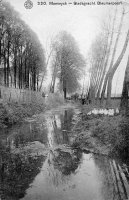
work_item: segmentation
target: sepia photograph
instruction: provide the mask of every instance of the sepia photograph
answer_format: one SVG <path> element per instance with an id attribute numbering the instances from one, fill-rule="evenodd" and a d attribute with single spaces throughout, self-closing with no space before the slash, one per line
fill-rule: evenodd
<path id="1" fill-rule="evenodd" d="M 129 83 L 129 0 L 11 0 L 0 0 L 0 200 L 129 200 Z"/>

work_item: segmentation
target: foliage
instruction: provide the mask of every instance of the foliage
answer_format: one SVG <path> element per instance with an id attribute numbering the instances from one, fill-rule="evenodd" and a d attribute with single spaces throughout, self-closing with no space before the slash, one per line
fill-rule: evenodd
<path id="1" fill-rule="evenodd" d="M 111 101 L 112 83 L 114 75 L 120 64 L 126 52 L 127 46 L 128 46 L 129 36 L 128 25 L 127 28 L 127 35 L 122 39 L 124 44 L 122 50 L 121 48 L 117 48 L 121 39 L 121 34 L 123 27 L 124 20 L 125 14 L 125 8 L 123 7 L 121 11 L 121 9 L 115 8 L 113 13 L 113 17 L 109 18 L 107 22 L 107 20 L 105 20 L 104 28 L 103 26 L 100 35 L 96 37 L 96 39 L 93 43 L 91 49 L 91 60 L 90 58 L 91 64 L 91 69 L 90 86 L 89 93 L 90 99 L 95 99 L 97 96 L 97 101 L 101 96 L 101 104 L 105 103 L 104 102 L 104 98 L 107 97 L 106 105 L 109 107 L 111 106 Z M 120 15 L 120 18 L 118 18 L 118 11 Z"/>
<path id="2" fill-rule="evenodd" d="M 83 111 L 79 117 L 77 123 L 73 130 L 77 135 L 72 145 L 74 147 L 78 148 L 92 152 L 111 156 L 121 156 L 125 157 L 128 155 L 129 149 L 128 147 L 129 143 L 129 138 L 128 134 L 129 128 L 129 120 L 128 116 L 125 117 L 120 115 L 114 116 L 101 116 L 93 115 L 89 116 L 84 112 L 84 108 L 83 107 Z"/>
<path id="3" fill-rule="evenodd" d="M 54 44 L 53 43 L 55 52 L 56 60 L 57 71 L 58 70 L 57 76 L 60 80 L 59 87 L 61 91 L 62 89 L 65 94 L 64 96 L 66 96 L 66 90 L 68 93 L 75 92 L 79 86 L 79 79 L 81 75 L 84 65 L 85 67 L 85 62 L 83 57 L 80 52 L 77 44 L 73 36 L 68 33 L 64 31 L 62 31 L 57 35 L 55 43 Z"/>
<path id="4" fill-rule="evenodd" d="M 7 86 L 13 86 L 19 88 L 29 88 L 34 90 L 38 89 L 39 74 L 41 71 L 45 71 L 45 60 L 44 51 L 35 33 L 26 25 L 24 21 L 21 20 L 19 15 L 13 8 L 9 3 L 1 1 L 0 6 L 0 59 L 0 63 L 2 68 L 4 72 L 4 84 Z"/>
<path id="5" fill-rule="evenodd" d="M 32 183 L 36 175 L 39 173 L 45 158 L 43 155 L 32 156 L 28 153 L 24 154 L 19 153 L 15 154 L 11 152 L 11 150 L 10 146 L 2 146 L 2 144 L 1 143 L 0 154 L 1 161 L 0 170 L 0 175 L 1 179 L 0 180 L 1 184 L 0 188 L 1 194 L 1 198 L 4 199 L 17 199 L 22 198 L 26 195 L 25 194 L 27 188 L 28 190 L 30 183 Z"/>
<path id="6" fill-rule="evenodd" d="M 45 110 L 46 109 L 46 105 L 44 104 L 39 104 L 35 103 L 27 104 L 9 103 L 3 103 L 5 104 L 0 104 L 0 127 L 4 127 L 3 128 L 7 126 L 12 125 L 16 123 L 20 123 L 25 117 L 30 117 L 35 114 L 38 113 L 39 113 Z"/>

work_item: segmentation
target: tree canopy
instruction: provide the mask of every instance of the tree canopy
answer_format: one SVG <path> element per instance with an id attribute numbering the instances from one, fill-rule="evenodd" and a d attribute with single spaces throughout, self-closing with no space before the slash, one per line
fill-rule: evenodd
<path id="1" fill-rule="evenodd" d="M 54 44 L 53 42 L 55 54 L 54 59 L 54 64 L 53 64 L 56 68 L 57 73 L 56 74 L 60 81 L 59 84 L 59 88 L 64 91 L 64 96 L 66 99 L 66 92 L 69 93 L 75 92 L 79 86 L 79 79 L 82 73 L 82 70 L 85 65 L 85 61 L 82 55 L 81 54 L 77 44 L 73 36 L 65 31 L 62 31 L 57 35 Z"/>
<path id="2" fill-rule="evenodd" d="M 5 2 L 1 2 L 0 5 L 0 64 L 2 70 L 3 68 L 4 74 L 4 81 L 3 81 L 5 86 L 13 86 L 17 88 L 29 88 L 33 90 L 38 90 L 39 74 L 41 71 L 45 71 L 45 60 L 44 51 L 42 47 L 36 34 L 28 27 L 24 21 L 22 21 L 19 15 L 9 3 Z"/>

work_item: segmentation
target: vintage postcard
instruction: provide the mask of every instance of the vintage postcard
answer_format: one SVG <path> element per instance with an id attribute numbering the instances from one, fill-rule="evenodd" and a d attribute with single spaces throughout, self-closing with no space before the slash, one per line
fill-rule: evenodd
<path id="1" fill-rule="evenodd" d="M 125 200 L 129 199 L 129 93 L 129 0 L 0 0 L 0 200 Z"/>

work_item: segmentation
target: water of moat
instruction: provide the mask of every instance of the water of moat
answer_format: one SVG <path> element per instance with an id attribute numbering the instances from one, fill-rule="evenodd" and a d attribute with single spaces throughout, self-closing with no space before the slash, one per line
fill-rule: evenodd
<path id="1" fill-rule="evenodd" d="M 0 144 L 0 196 L 2 200 L 19 200 L 17 199 L 26 200 L 123 200 L 128 199 L 129 193 L 129 169 L 128 165 L 122 162 L 99 155 L 90 153 L 83 152 L 78 149 L 71 149 L 70 146 L 74 140 L 75 136 L 72 130 L 79 113 L 80 112 L 78 108 L 70 107 L 66 108 L 62 107 L 63 108 L 54 109 L 25 120 L 23 124 L 1 131 Z"/>

